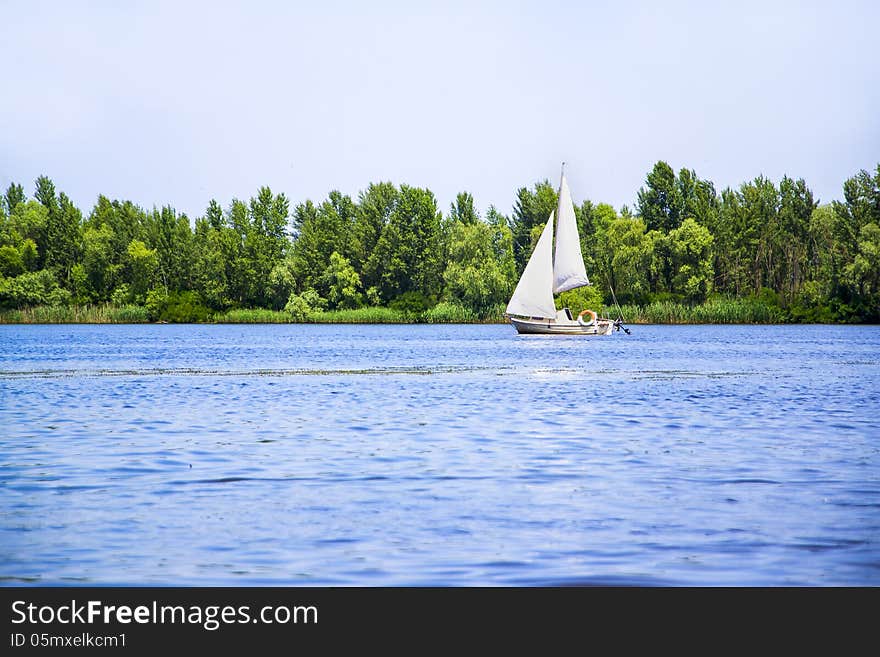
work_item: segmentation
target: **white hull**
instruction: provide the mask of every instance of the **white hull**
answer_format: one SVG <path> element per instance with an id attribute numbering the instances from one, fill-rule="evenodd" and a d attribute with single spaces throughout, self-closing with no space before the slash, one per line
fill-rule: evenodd
<path id="1" fill-rule="evenodd" d="M 585 326 L 574 320 L 544 319 L 530 319 L 515 317 L 507 317 L 511 323 L 520 334 L 544 334 L 597 336 L 610 335 L 614 327 L 614 321 L 606 319 L 600 319 L 593 325 Z"/>

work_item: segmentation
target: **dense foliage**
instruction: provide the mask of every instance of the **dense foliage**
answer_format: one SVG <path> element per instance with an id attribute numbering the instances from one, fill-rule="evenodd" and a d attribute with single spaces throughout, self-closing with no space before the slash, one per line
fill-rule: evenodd
<path id="1" fill-rule="evenodd" d="M 61 309 L 111 308 L 96 315 L 111 321 L 321 321 L 329 317 L 383 321 L 472 321 L 499 318 L 546 220 L 556 203 L 556 191 L 547 180 L 518 190 L 510 217 L 492 207 L 480 218 L 469 193 L 460 193 L 444 216 L 430 190 L 388 183 L 370 184 L 355 200 L 334 190 L 319 205 L 307 200 L 292 207 L 286 196 L 263 187 L 248 202 L 234 199 L 224 208 L 214 199 L 194 222 L 170 206 L 146 210 L 130 202 L 100 197 L 86 217 L 48 177 L 40 176 L 29 199 L 20 184 L 11 184 L 0 199 L 0 307 L 22 320 L 72 316 Z M 577 311 L 612 304 L 612 288 L 627 313 L 647 321 L 880 321 L 880 164 L 873 174 L 862 170 L 843 184 L 843 200 L 819 206 L 803 179 L 783 178 L 778 184 L 762 176 L 719 194 L 711 182 L 684 168 L 676 174 L 666 162 L 658 162 L 647 176 L 633 210 L 587 201 L 575 208 L 587 270 L 595 286 L 567 293 L 559 300 Z"/>

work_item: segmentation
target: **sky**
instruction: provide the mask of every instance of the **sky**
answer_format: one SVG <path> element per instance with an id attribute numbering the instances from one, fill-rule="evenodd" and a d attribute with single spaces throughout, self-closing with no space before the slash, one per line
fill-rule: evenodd
<path id="1" fill-rule="evenodd" d="M 805 179 L 818 201 L 841 199 L 844 179 L 880 164 L 880 3 L 873 1 L 606 2 L 541 0 L 534 2 L 309 1 L 178 2 L 0 0 L 3 34 L 0 43 L 0 185 L 18 182 L 32 196 L 35 177 L 45 173 L 88 215 L 99 195 L 131 200 L 147 209 L 169 204 L 192 217 L 201 216 L 212 197 L 226 207 L 233 198 L 249 199 L 265 184 L 296 202 L 323 200 L 333 188 L 354 197 L 371 182 L 387 181 L 432 189 L 444 213 L 458 192 L 470 191 L 481 213 L 491 205 L 509 215 L 517 189 L 547 178 L 556 186 L 562 160 L 574 199 L 631 206 L 655 161 L 692 169 L 721 189 L 764 175 L 778 182 L 783 175 Z"/>

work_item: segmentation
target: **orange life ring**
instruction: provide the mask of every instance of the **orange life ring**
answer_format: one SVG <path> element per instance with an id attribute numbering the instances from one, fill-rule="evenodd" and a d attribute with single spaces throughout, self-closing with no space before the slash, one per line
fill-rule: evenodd
<path id="1" fill-rule="evenodd" d="M 596 324 L 597 320 L 597 313 L 594 311 L 588 309 L 584 309 L 578 316 L 577 320 L 580 325 L 585 326 L 592 326 Z M 591 318 L 590 322 L 584 322 L 582 317 L 586 314 L 590 314 Z"/>

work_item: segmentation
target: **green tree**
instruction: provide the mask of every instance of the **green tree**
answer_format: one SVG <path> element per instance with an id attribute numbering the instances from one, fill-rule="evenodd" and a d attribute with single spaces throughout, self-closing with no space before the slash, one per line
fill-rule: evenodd
<path id="1" fill-rule="evenodd" d="M 251 305 L 251 299 L 256 295 L 256 269 L 253 257 L 248 247 L 249 243 L 248 236 L 251 231 L 250 217 L 248 211 L 247 205 L 239 199 L 232 199 L 226 214 L 226 222 L 230 231 L 224 231 L 223 252 L 226 261 L 227 273 L 227 288 L 230 300 L 234 305 L 241 306 Z"/>
<path id="2" fill-rule="evenodd" d="M 467 192 L 461 192 L 457 194 L 455 201 L 450 206 L 449 218 L 451 222 L 456 222 L 466 224 L 473 224 L 479 221 L 479 216 L 474 207 L 474 200 L 472 195 Z"/>
<path id="3" fill-rule="evenodd" d="M 665 233 L 677 227 L 680 223 L 681 205 L 681 193 L 673 170 L 667 162 L 658 161 L 646 178 L 646 187 L 639 189 L 637 197 L 637 213 L 644 220 L 647 230 L 657 230 Z"/>
<path id="4" fill-rule="evenodd" d="M 658 230 L 647 234 L 644 221 L 639 218 L 610 216 L 615 211 L 609 206 L 600 203 L 603 215 L 597 237 L 596 264 L 599 266 L 592 282 L 597 283 L 596 279 L 601 280 L 614 290 L 617 297 L 622 303 L 644 301 L 649 291 L 649 281 L 648 277 L 654 252 L 654 243 L 651 235 L 659 235 Z"/>
<path id="5" fill-rule="evenodd" d="M 37 245 L 42 244 L 45 249 L 46 237 L 46 227 L 48 219 L 48 210 L 38 202 L 33 201 L 19 202 L 11 213 L 0 221 L 0 245 L 8 245 L 16 248 L 25 256 L 23 249 L 26 242 L 30 242 L 35 250 L 26 266 L 28 270 L 33 271 L 43 267 L 43 259 Z"/>
<path id="6" fill-rule="evenodd" d="M 24 263 L 21 254 L 18 249 L 10 245 L 0 246 L 0 275 L 8 277 L 14 277 L 22 274 L 25 270 Z"/>
<path id="7" fill-rule="evenodd" d="M 598 260 L 599 238 L 601 232 L 607 229 L 608 225 L 618 216 L 613 207 L 607 204 L 601 203 L 594 205 L 590 200 L 585 200 L 580 206 L 576 206 L 575 210 L 582 254 L 588 277 L 596 277 L 600 267 Z"/>
<path id="8" fill-rule="evenodd" d="M 433 194 L 429 190 L 401 185 L 398 200 L 365 267 L 367 280 L 375 281 L 381 299 L 386 302 L 407 293 L 419 295 L 423 303 L 430 304 L 432 299 L 436 301 L 442 290 L 443 261 L 440 255 L 442 247 L 440 217 Z"/>
<path id="9" fill-rule="evenodd" d="M 31 238 L 25 238 L 20 244 L 18 250 L 22 259 L 22 263 L 26 271 L 34 272 L 38 270 L 39 255 L 37 250 L 36 243 Z"/>
<path id="10" fill-rule="evenodd" d="M 731 292 L 741 297 L 749 293 L 758 294 L 762 288 L 772 284 L 769 275 L 774 263 L 779 197 L 778 191 L 773 182 L 760 175 L 751 182 L 743 183 L 737 191 L 727 189 L 723 192 L 714 236 L 717 247 L 715 269 L 719 274 L 716 278 L 716 287 L 723 291 Z"/>
<path id="11" fill-rule="evenodd" d="M 712 247 L 713 237 L 707 228 L 701 225 L 694 218 L 686 218 L 679 227 L 669 232 L 667 239 L 672 258 L 674 274 L 672 293 L 680 294 L 689 301 L 695 303 L 702 303 L 712 290 L 714 276 Z"/>
<path id="12" fill-rule="evenodd" d="M 194 254 L 193 277 L 195 287 L 210 308 L 217 310 L 225 308 L 228 302 L 225 259 L 219 238 L 220 233 L 224 229 L 222 211 L 216 201 L 212 200 L 205 217 L 198 218 L 195 223 L 194 234 Z M 219 213 L 219 218 L 211 219 L 211 205 L 215 206 Z"/>
<path id="13" fill-rule="evenodd" d="M 223 212 L 221 206 L 215 199 L 211 199 L 206 210 L 205 219 L 209 227 L 215 230 L 218 230 L 224 226 Z"/>
<path id="14" fill-rule="evenodd" d="M 294 211 L 294 228 L 297 233 L 291 249 L 291 260 L 290 267 L 293 277 L 302 290 L 310 288 L 323 289 L 323 276 L 330 264 L 331 253 L 337 252 L 347 258 L 355 251 L 352 236 L 356 219 L 356 208 L 350 197 L 343 195 L 337 191 L 331 191 L 327 200 L 317 207 L 309 201 L 297 206 Z"/>
<path id="15" fill-rule="evenodd" d="M 808 230 L 808 236 L 809 270 L 811 274 L 805 286 L 810 288 L 804 291 L 806 298 L 800 300 L 806 306 L 824 305 L 829 302 L 833 293 L 839 285 L 839 272 L 836 267 L 840 259 L 836 252 L 834 233 L 836 217 L 832 204 L 827 204 L 816 207 L 811 214 Z"/>
<path id="16" fill-rule="evenodd" d="M 682 168 L 676 179 L 676 189 L 675 200 L 678 205 L 675 212 L 681 222 L 690 217 L 710 229 L 715 225 L 720 204 L 714 185 L 711 181 L 700 179 L 694 170 Z"/>
<path id="17" fill-rule="evenodd" d="M 875 321 L 880 317 L 880 223 L 870 222 L 861 227 L 859 235 L 858 249 L 852 263 L 847 266 L 844 272 L 846 279 L 856 286 L 859 296 L 862 301 L 864 319 Z"/>
<path id="18" fill-rule="evenodd" d="M 258 195 L 250 200 L 249 209 L 252 227 L 256 237 L 255 251 L 260 259 L 266 261 L 262 269 L 269 269 L 283 257 L 288 242 L 287 229 L 289 213 L 289 201 L 283 193 L 274 195 L 269 187 L 264 186 L 259 189 Z"/>
<path id="19" fill-rule="evenodd" d="M 86 276 L 89 301 L 107 301 L 116 284 L 121 282 L 117 280 L 121 267 L 114 264 L 115 255 L 112 251 L 113 231 L 109 225 L 101 223 L 99 227 L 86 227 L 83 233 L 83 249 L 82 263 Z"/>
<path id="20" fill-rule="evenodd" d="M 24 203 L 26 199 L 23 188 L 20 184 L 10 183 L 3 197 L 3 203 L 0 203 L 0 207 L 5 205 L 5 214 L 10 215 L 14 212 L 19 203 Z"/>
<path id="21" fill-rule="evenodd" d="M 62 191 L 56 198 L 54 184 L 47 176 L 40 176 L 36 181 L 35 199 L 48 210 L 45 238 L 45 243 L 40 250 L 45 254 L 45 266 L 54 271 L 59 280 L 69 282 L 71 269 L 78 261 L 80 248 L 80 225 L 82 221 L 82 214 Z"/>
<path id="22" fill-rule="evenodd" d="M 810 273 L 810 240 L 809 233 L 812 214 L 817 206 L 812 194 L 803 179 L 795 180 L 784 176 L 779 187 L 779 208 L 776 222 L 775 251 L 774 289 L 783 295 L 785 300 L 790 304 L 796 298 Z"/>
<path id="23" fill-rule="evenodd" d="M 327 252 L 328 246 L 326 242 L 327 232 L 319 219 L 317 208 L 310 199 L 295 206 L 293 213 L 293 226 L 295 235 L 289 256 L 289 268 L 292 279 L 297 281 L 300 290 L 312 288 L 317 284 L 318 270 L 323 271 L 329 263 L 329 257 L 333 250 Z M 325 251 L 327 262 L 324 261 Z"/>
<path id="24" fill-rule="evenodd" d="M 682 168 L 677 177 L 669 164 L 663 161 L 658 161 L 646 178 L 646 185 L 638 191 L 637 211 L 644 221 L 653 243 L 652 269 L 650 277 L 650 287 L 655 292 L 676 294 L 674 288 L 681 288 L 674 280 L 681 277 L 676 270 L 675 255 L 672 251 L 672 242 L 668 237 L 669 233 L 679 228 L 686 219 L 691 219 L 710 230 L 716 230 L 719 217 L 720 203 L 713 184 L 699 178 L 694 170 Z"/>
<path id="25" fill-rule="evenodd" d="M 111 248 L 113 255 L 112 261 L 114 265 L 123 266 L 125 260 L 127 247 L 134 238 L 146 242 L 154 239 L 154 233 L 150 218 L 144 210 L 129 201 L 111 200 L 100 194 L 84 225 L 97 230 L 104 224 L 112 230 L 112 243 Z"/>
<path id="26" fill-rule="evenodd" d="M 26 272 L 14 277 L 0 277 L 0 307 L 7 308 L 21 308 L 52 303 L 54 294 L 57 289 L 57 284 L 52 274 L 47 270 L 41 270 L 36 272 Z"/>
<path id="27" fill-rule="evenodd" d="M 35 199 L 50 211 L 57 210 L 57 202 L 55 186 L 51 179 L 44 175 L 37 177 L 35 184 Z"/>
<path id="28" fill-rule="evenodd" d="M 167 290 L 176 291 L 190 290 L 193 286 L 192 267 L 194 250 L 192 231 L 189 220 L 185 214 L 178 215 L 172 206 L 164 206 L 159 210 L 154 209 L 147 217 L 147 233 L 149 245 L 155 250 L 158 260 L 158 276 L 161 283 Z"/>
<path id="29" fill-rule="evenodd" d="M 363 297 L 359 290 L 361 286 L 360 277 L 351 265 L 347 258 L 334 251 L 331 255 L 329 264 L 323 275 L 322 283 L 324 288 L 328 290 L 327 297 L 331 308 L 346 309 L 361 307 Z"/>
<path id="30" fill-rule="evenodd" d="M 223 310 L 233 305 L 235 296 L 230 281 L 236 280 L 236 260 L 240 255 L 246 237 L 238 233 L 227 220 L 219 203 L 211 198 L 204 216 L 196 220 L 193 236 L 193 285 L 208 306 L 216 310 Z M 247 220 L 243 230 L 248 231 Z"/>
<path id="31" fill-rule="evenodd" d="M 449 247 L 449 260 L 444 275 L 446 293 L 450 299 L 480 315 L 486 315 L 497 306 L 506 302 L 512 291 L 510 266 L 512 262 L 512 243 L 509 230 L 506 226 L 491 225 L 478 221 L 454 222 Z M 497 248 L 500 240 L 506 240 L 507 244 L 503 245 L 500 254 Z M 506 232 L 506 236 L 497 234 L 499 230 Z"/>
<path id="32" fill-rule="evenodd" d="M 835 248 L 833 263 L 834 293 L 850 310 L 854 316 L 876 321 L 880 314 L 880 290 L 878 286 L 878 247 L 878 228 L 880 224 L 880 163 L 873 175 L 864 170 L 844 182 L 844 202 L 833 201 L 834 218 L 833 229 Z"/>
<path id="33" fill-rule="evenodd" d="M 144 303 L 148 292 L 156 283 L 160 265 L 157 250 L 148 248 L 146 244 L 139 240 L 133 240 L 126 249 L 127 259 L 128 280 L 134 300 L 138 303 Z"/>
<path id="34" fill-rule="evenodd" d="M 215 214 L 219 207 L 216 201 L 212 201 L 204 218 L 197 219 L 194 234 L 194 259 L 193 274 L 195 287 L 208 305 L 215 310 L 221 310 L 243 301 L 242 291 L 246 286 L 239 282 L 244 276 L 239 270 L 243 239 L 233 227 L 227 224 L 221 211 L 219 219 Z"/>
<path id="35" fill-rule="evenodd" d="M 250 269 L 253 277 L 249 288 L 249 303 L 263 307 L 280 304 L 285 298 L 280 299 L 273 295 L 268 282 L 274 269 L 281 263 L 289 243 L 287 233 L 289 210 L 289 202 L 284 194 L 274 195 L 269 187 L 262 187 L 256 196 L 249 201 L 249 228 L 245 235 L 245 249 L 252 262 Z"/>
<path id="36" fill-rule="evenodd" d="M 69 276 L 70 268 L 77 262 L 81 255 L 81 235 L 82 213 L 77 209 L 63 191 L 59 195 L 57 220 L 54 224 L 50 221 L 47 232 L 47 265 L 57 267 L 64 277 Z M 51 221 L 52 214 L 51 209 L 49 216 Z"/>
<path id="37" fill-rule="evenodd" d="M 376 286 L 377 281 L 368 278 L 364 270 L 367 262 L 375 247 L 396 205 L 399 193 L 396 187 L 390 181 L 376 184 L 371 183 L 366 190 L 359 194 L 354 223 L 351 261 L 354 268 L 362 273 L 362 281 L 366 287 Z"/>
<path id="38" fill-rule="evenodd" d="M 486 220 L 492 231 L 492 244 L 493 256 L 506 280 L 509 288 L 513 289 L 517 281 L 517 272 L 513 247 L 513 234 L 509 224 L 509 219 L 500 213 L 491 204 L 486 214 Z"/>

